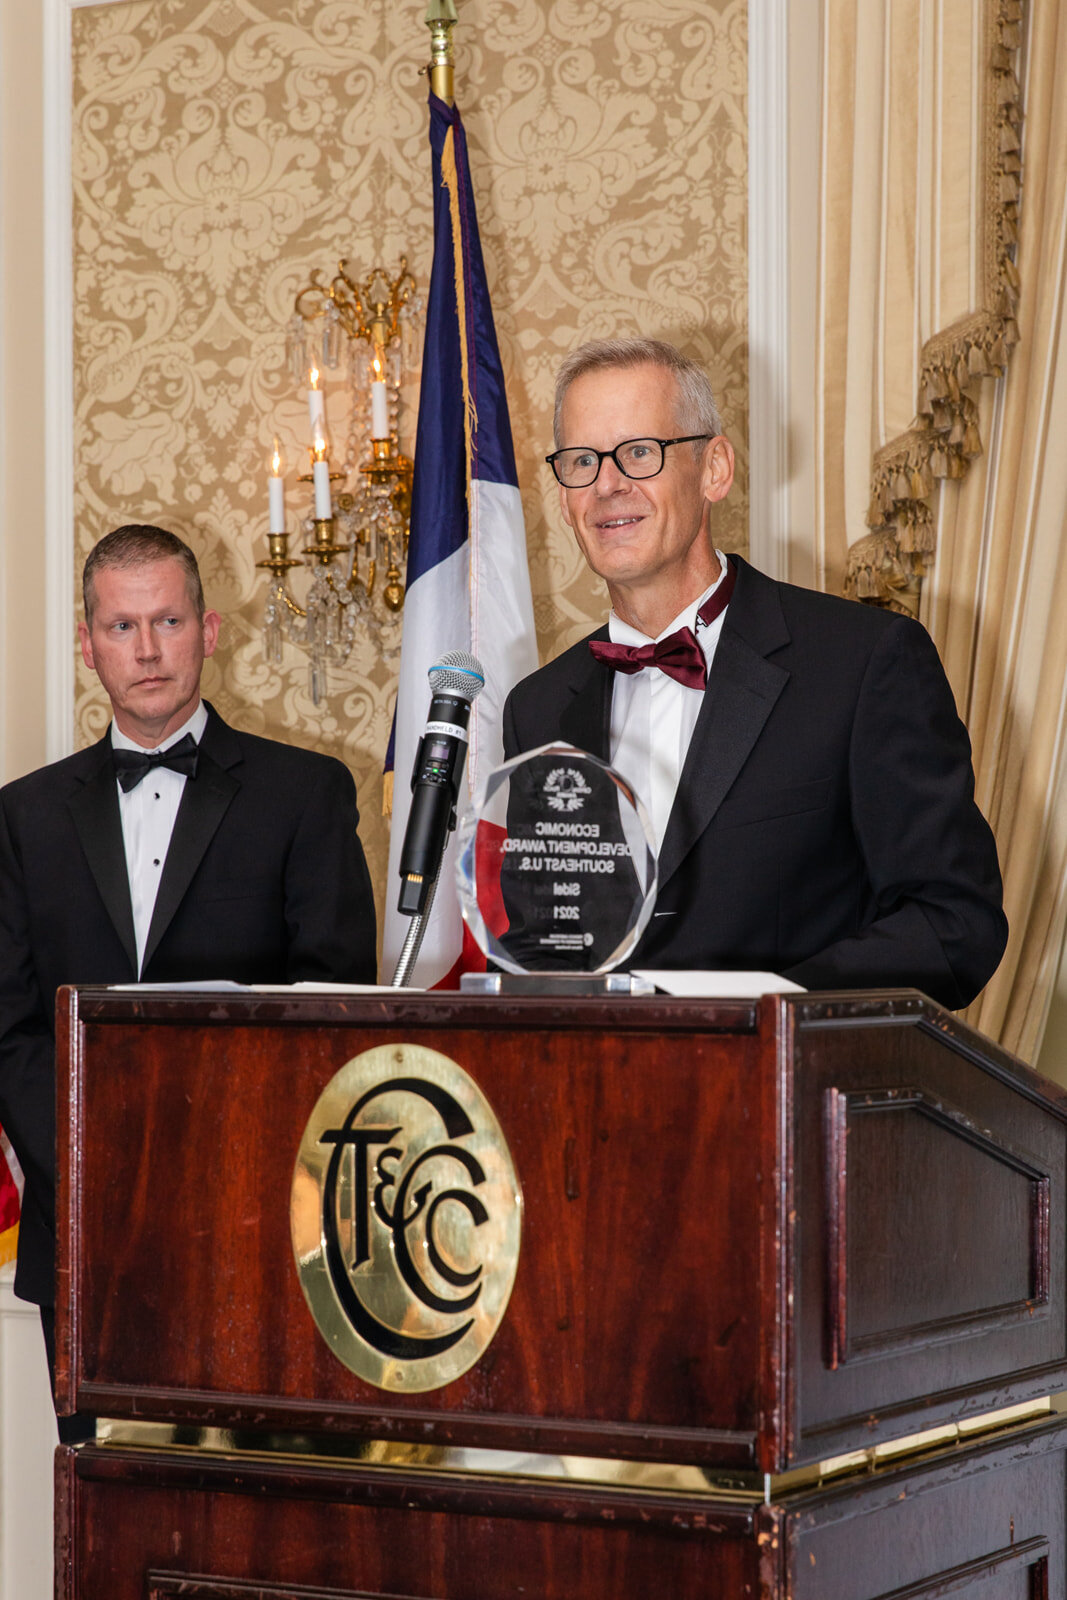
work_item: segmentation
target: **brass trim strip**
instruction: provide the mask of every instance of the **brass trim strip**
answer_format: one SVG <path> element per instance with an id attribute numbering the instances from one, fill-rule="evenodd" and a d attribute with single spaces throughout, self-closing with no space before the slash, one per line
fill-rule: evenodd
<path id="1" fill-rule="evenodd" d="M 1044 1398 L 982 1414 L 860 1450 L 846 1453 L 778 1475 L 768 1475 L 765 1481 L 765 1499 L 769 1501 L 800 1488 L 812 1487 L 833 1478 L 862 1473 L 867 1474 L 949 1446 L 967 1443 L 1002 1430 L 1049 1417 L 1055 1412 L 1067 1409 L 1067 1395 Z"/>
<path id="2" fill-rule="evenodd" d="M 394 1470 L 401 1469 L 486 1479 L 556 1481 L 668 1495 L 689 1494 L 755 1505 L 763 1498 L 759 1477 L 753 1473 L 717 1473 L 694 1466 L 417 1444 L 398 1441 L 282 1434 L 256 1436 L 247 1432 L 146 1422 L 109 1420 L 98 1422 L 96 1445 L 170 1452 L 191 1451 L 261 1459 L 327 1463 Z"/>
<path id="3" fill-rule="evenodd" d="M 1067 1411 L 1067 1395 L 1006 1408 L 775 1475 L 718 1471 L 695 1466 L 428 1445 L 353 1437 L 279 1433 L 261 1435 L 246 1431 L 124 1420 L 101 1420 L 97 1426 L 97 1445 L 160 1451 L 194 1451 L 252 1459 L 315 1461 L 391 1470 L 402 1469 L 501 1480 L 548 1480 L 657 1494 L 684 1494 L 742 1504 L 770 1503 L 788 1494 L 851 1475 L 868 1475 L 911 1458 Z"/>

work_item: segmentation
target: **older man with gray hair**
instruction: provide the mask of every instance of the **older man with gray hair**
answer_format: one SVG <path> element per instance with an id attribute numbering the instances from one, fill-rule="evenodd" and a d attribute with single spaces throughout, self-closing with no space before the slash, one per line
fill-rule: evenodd
<path id="1" fill-rule="evenodd" d="M 948 1007 L 965 1006 L 995 971 L 1007 936 L 995 842 L 975 803 L 970 747 L 937 653 L 925 630 L 910 618 L 774 581 L 714 545 L 713 512 L 733 484 L 734 456 L 703 369 L 671 345 L 644 339 L 587 343 L 566 358 L 556 383 L 555 450 L 547 459 L 558 481 L 561 512 L 591 569 L 605 581 L 612 606 L 607 625 L 516 686 L 504 709 L 504 741 L 508 756 L 559 739 L 611 761 L 640 794 L 649 810 L 659 852 L 659 899 L 632 964 L 645 967 L 774 971 L 811 988 L 915 986 Z"/>

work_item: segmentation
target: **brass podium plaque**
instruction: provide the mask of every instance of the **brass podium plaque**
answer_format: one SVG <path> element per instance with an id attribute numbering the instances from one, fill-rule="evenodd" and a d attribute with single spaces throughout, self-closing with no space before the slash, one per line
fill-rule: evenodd
<path id="1" fill-rule="evenodd" d="M 523 1198 L 507 1144 L 490 1106 L 470 1076 L 452 1059 L 420 1045 L 394 1044 L 368 1050 L 343 1066 L 321 1094 L 303 1135 L 293 1177 L 290 1207 L 291 1233 L 301 1286 L 316 1324 L 338 1359 L 369 1383 L 389 1391 L 422 1392 L 442 1387 L 474 1366 L 492 1339 L 505 1313 L 517 1270 Z"/>

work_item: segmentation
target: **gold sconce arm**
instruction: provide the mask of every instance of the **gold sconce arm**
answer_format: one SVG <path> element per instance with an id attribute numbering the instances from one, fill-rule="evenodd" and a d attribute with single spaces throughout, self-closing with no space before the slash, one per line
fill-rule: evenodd
<path id="1" fill-rule="evenodd" d="M 347 257 L 342 259 L 332 280 L 328 284 L 321 269 L 315 269 L 308 284 L 295 295 L 294 311 L 305 322 L 311 322 L 326 315 L 332 306 L 349 340 L 365 339 L 380 350 L 400 334 L 400 312 L 416 289 L 415 280 L 408 270 L 406 257 L 401 256 L 397 275 L 391 280 L 383 267 L 375 266 L 360 282 L 349 274 Z"/>

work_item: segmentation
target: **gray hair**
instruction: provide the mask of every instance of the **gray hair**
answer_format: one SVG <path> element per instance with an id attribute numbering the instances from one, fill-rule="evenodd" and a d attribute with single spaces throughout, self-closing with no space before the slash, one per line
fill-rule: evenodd
<path id="1" fill-rule="evenodd" d="M 85 563 L 82 578 L 83 601 L 87 623 L 91 626 L 95 601 L 95 574 L 103 569 L 132 569 L 163 559 L 176 559 L 182 565 L 189 597 L 196 609 L 198 620 L 203 620 L 205 605 L 203 590 L 196 558 L 190 547 L 175 534 L 153 525 L 132 524 L 121 527 L 102 537 L 93 547 Z"/>
<path id="2" fill-rule="evenodd" d="M 563 403 L 572 382 L 590 372 L 608 369 L 631 369 L 645 365 L 657 366 L 674 373 L 679 395 L 679 425 L 685 432 L 704 433 L 716 438 L 723 433 L 722 421 L 708 377 L 700 365 L 667 342 L 648 338 L 629 338 L 594 341 L 583 344 L 566 357 L 557 375 L 553 424 L 556 449 L 561 445 L 560 428 Z"/>

